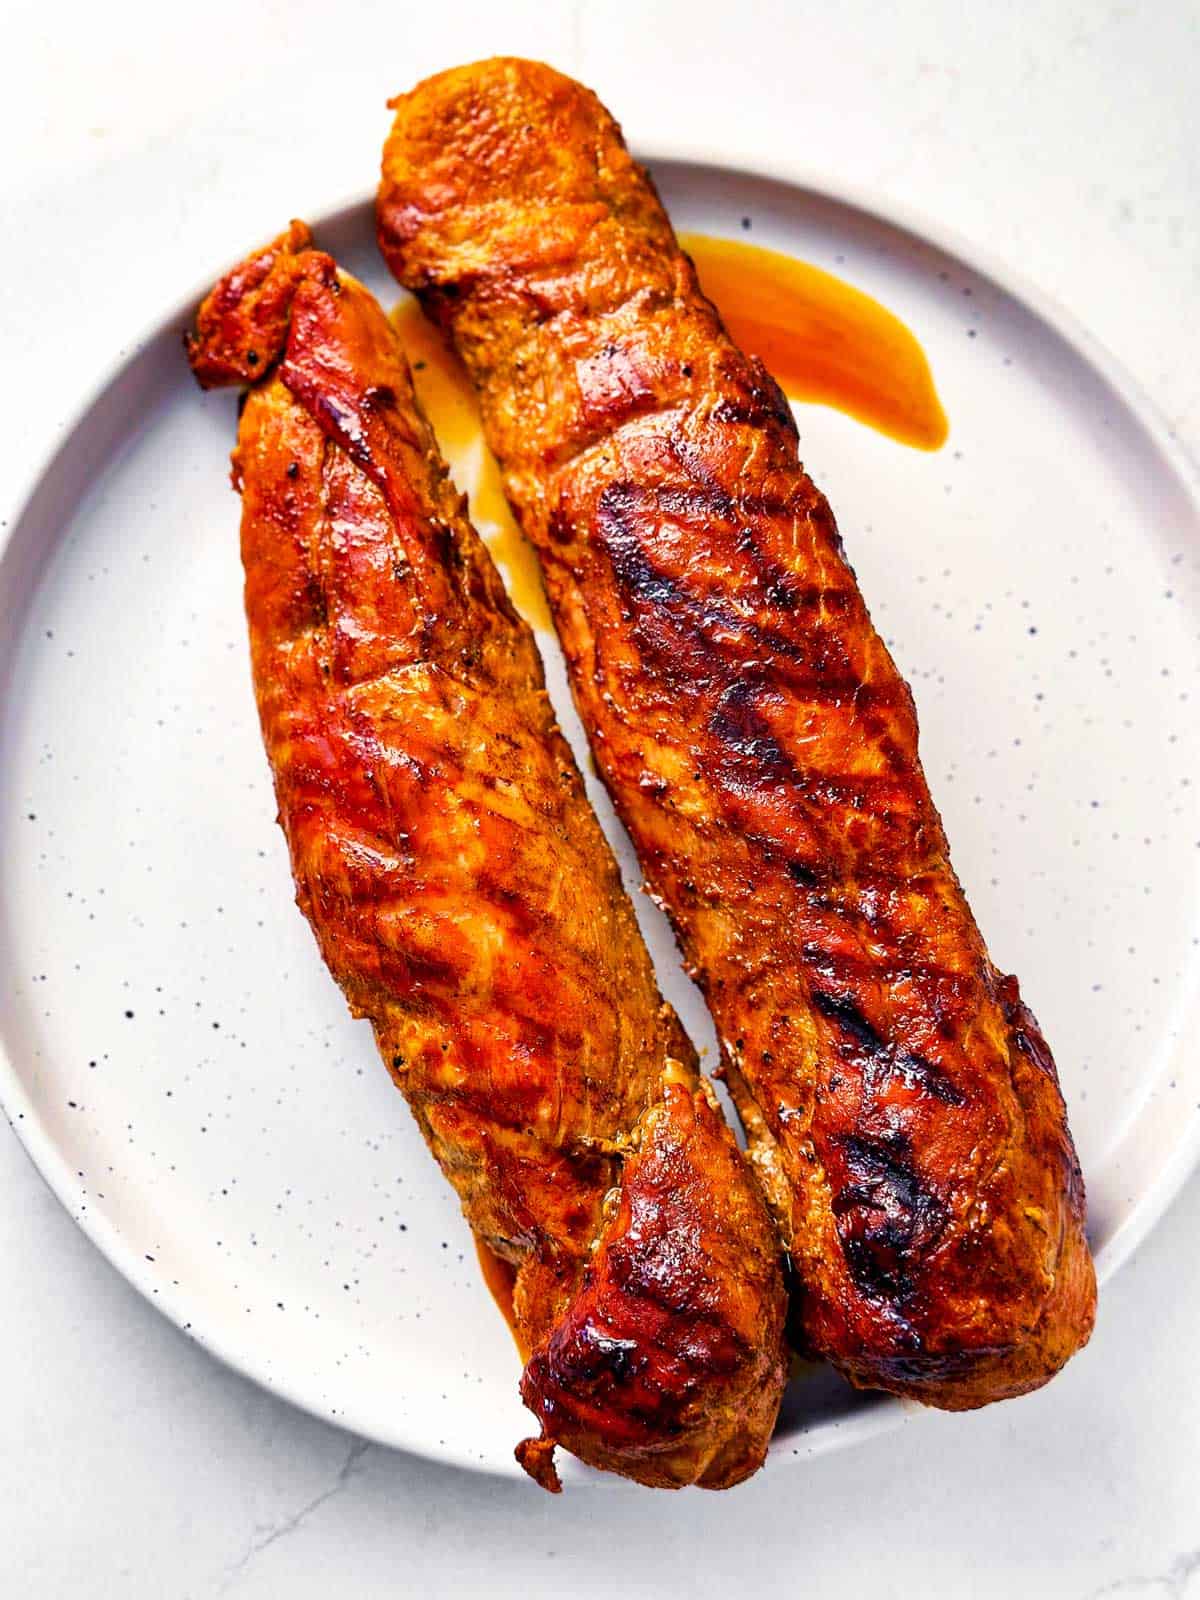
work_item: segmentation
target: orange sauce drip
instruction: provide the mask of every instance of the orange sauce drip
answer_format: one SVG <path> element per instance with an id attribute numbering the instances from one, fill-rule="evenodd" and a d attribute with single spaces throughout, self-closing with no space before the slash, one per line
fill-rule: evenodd
<path id="1" fill-rule="evenodd" d="M 475 1246 L 484 1281 L 506 1321 L 523 1361 L 527 1359 L 528 1354 L 519 1333 L 514 1308 L 513 1297 L 517 1270 L 507 1261 L 493 1252 L 486 1244 L 476 1237 Z"/>
<path id="2" fill-rule="evenodd" d="M 408 297 L 396 306 L 391 318 L 411 364 L 418 399 L 433 429 L 456 486 L 467 495 L 471 518 L 500 570 L 513 604 L 531 626 L 549 632 L 552 627 L 535 552 L 518 528 L 504 496 L 499 468 L 483 440 L 481 419 L 474 391 L 463 365 L 436 328 L 423 315 L 416 300 Z"/>
<path id="3" fill-rule="evenodd" d="M 790 399 L 832 406 L 904 444 L 928 451 L 939 449 L 948 436 L 948 425 L 924 352 L 911 330 L 879 302 L 837 277 L 803 261 L 739 241 L 683 233 L 679 240 L 694 261 L 703 291 L 714 301 L 734 341 L 749 353 L 759 356 Z"/>

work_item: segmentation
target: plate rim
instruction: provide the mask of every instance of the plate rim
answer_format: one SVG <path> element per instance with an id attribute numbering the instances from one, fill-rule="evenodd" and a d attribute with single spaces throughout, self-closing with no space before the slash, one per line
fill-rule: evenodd
<path id="1" fill-rule="evenodd" d="M 1121 361 L 1065 306 L 990 249 L 878 191 L 852 182 L 830 181 L 803 164 L 727 144 L 719 154 L 694 140 L 630 140 L 638 160 L 649 166 L 691 167 L 783 186 L 805 197 L 852 212 L 952 259 L 1030 311 L 1054 331 L 1072 353 L 1097 372 L 1135 418 L 1167 468 L 1184 486 L 1200 521 L 1200 464 L 1156 403 Z M 437 1445 L 356 1411 L 332 1414 L 288 1377 L 270 1369 L 254 1349 L 200 1329 L 174 1304 L 177 1294 L 155 1278 L 139 1255 L 100 1211 L 79 1208 L 83 1193 L 75 1173 L 42 1123 L 13 1060 L 0 1041 L 0 1108 L 35 1170 L 75 1224 L 123 1278 L 183 1334 L 234 1371 L 319 1420 L 418 1457 L 487 1476 L 520 1479 L 518 1464 L 479 1460 L 457 1445 Z M 67 453 L 79 429 L 116 381 L 140 359 L 148 346 L 187 324 L 200 300 L 228 267 L 228 262 L 206 275 L 199 286 L 158 316 L 87 384 L 82 399 L 60 420 L 58 444 L 39 455 L 11 499 L 12 513 L 0 535 L 0 562 L 5 561 L 42 488 Z M 1200 1115 L 1195 1114 L 1169 1160 L 1095 1256 L 1098 1280 L 1104 1285 L 1127 1262 L 1169 1210 L 1200 1163 Z M 850 1418 L 833 1422 L 809 1437 L 803 1430 L 780 1443 L 810 1440 L 805 1450 L 771 1449 L 766 1466 L 777 1471 L 785 1462 L 813 1458 L 892 1429 L 925 1409 L 884 1394 L 872 1395 Z M 318 208 L 316 228 L 335 228 L 374 206 L 374 190 L 359 189 Z M 606 1483 L 605 1475 L 581 1470 L 570 1474 L 574 1485 Z"/>

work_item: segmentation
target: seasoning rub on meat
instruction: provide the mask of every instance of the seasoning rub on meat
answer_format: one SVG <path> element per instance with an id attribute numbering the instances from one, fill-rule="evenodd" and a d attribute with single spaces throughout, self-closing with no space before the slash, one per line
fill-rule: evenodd
<path id="1" fill-rule="evenodd" d="M 592 93 L 545 66 L 500 59 L 443 73 L 396 99 L 378 198 L 378 239 L 392 269 L 448 335 L 472 375 L 513 508 L 537 551 L 594 757 L 717 1023 L 726 1071 L 799 1283 L 794 1315 L 804 1343 L 856 1382 L 958 1410 L 1040 1386 L 1087 1340 L 1094 1316 L 1095 1280 L 1084 1232 L 1084 1192 L 1052 1057 L 1013 980 L 993 967 L 953 869 L 918 757 L 914 701 L 869 618 L 828 504 L 801 467 L 793 414 L 767 371 L 735 347 L 703 293 L 647 175 L 629 155 L 617 126 Z"/>
<path id="2" fill-rule="evenodd" d="M 300 905 L 353 1012 L 370 1020 L 382 1055 L 482 1244 L 513 1266 L 515 1331 L 527 1358 L 521 1391 L 542 1429 L 517 1455 L 541 1483 L 556 1489 L 555 1443 L 593 1464 L 653 1485 L 728 1487 L 761 1465 L 782 1392 L 784 1301 L 778 1243 L 762 1200 L 672 1012 L 662 1001 L 628 900 L 548 701 L 538 654 L 447 476 L 394 331 L 376 302 L 296 225 L 228 275 L 203 304 L 188 355 L 201 385 L 248 385 L 234 458 L 255 691 Z"/>

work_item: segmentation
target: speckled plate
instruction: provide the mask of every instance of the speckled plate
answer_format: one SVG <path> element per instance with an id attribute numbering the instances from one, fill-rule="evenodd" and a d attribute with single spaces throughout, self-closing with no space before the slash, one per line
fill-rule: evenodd
<path id="1" fill-rule="evenodd" d="M 0 690 L 3 998 L 0 1091 L 11 1122 L 64 1205 L 119 1269 L 196 1340 L 288 1399 L 378 1440 L 470 1467 L 513 1473 L 512 1446 L 529 1425 L 516 1396 L 517 1355 L 479 1279 L 466 1226 L 374 1053 L 367 1025 L 351 1022 L 296 909 L 252 707 L 240 597 L 236 502 L 226 483 L 236 400 L 195 391 L 178 347 L 191 303 L 143 339 L 86 408 L 12 524 L 0 567 Z M 1092 1236 L 1106 1277 L 1162 1212 L 1200 1150 L 1200 1056 L 1179 1043 L 1196 1037 L 1200 747 L 1194 736 L 1200 614 L 1200 516 L 1195 479 L 1152 410 L 1066 317 L 944 237 L 854 196 L 678 157 L 654 165 L 674 220 L 691 230 L 735 234 L 748 216 L 755 239 L 830 268 L 875 295 L 913 327 L 927 350 L 953 431 L 940 454 L 920 455 L 819 407 L 799 414 L 806 462 L 829 494 L 873 613 L 916 690 L 927 768 L 967 888 L 998 963 L 1017 972 L 1056 1049 L 1090 1193 Z M 768 1471 L 892 1424 L 906 1412 L 818 1373 L 792 1385 Z M 394 294 L 373 250 L 370 206 L 363 201 L 314 223 L 319 238 L 386 299 Z M 663 985 L 701 1045 L 712 1036 L 661 920 L 640 904 Z M 580 750 L 554 642 L 543 636 L 553 697 Z M 632 886 L 639 877 L 606 805 L 599 805 Z M 286 220 L 264 210 L 263 236 Z"/>

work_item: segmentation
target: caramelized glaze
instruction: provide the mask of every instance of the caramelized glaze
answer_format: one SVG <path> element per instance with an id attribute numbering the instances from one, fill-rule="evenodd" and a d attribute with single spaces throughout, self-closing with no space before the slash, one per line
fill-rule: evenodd
<path id="1" fill-rule="evenodd" d="M 370 1020 L 386 1068 L 407 1099 L 476 1236 L 501 1244 L 517 1275 L 511 1302 L 529 1358 L 520 1387 L 540 1431 L 516 1451 L 541 1484 L 556 1488 L 555 1445 L 648 1485 L 728 1487 L 761 1466 L 784 1385 L 784 1287 L 776 1238 L 745 1161 L 696 1071 L 694 1051 L 659 993 L 632 906 L 549 703 L 533 634 L 509 604 L 416 402 L 407 361 L 381 307 L 295 224 L 227 274 L 202 304 L 188 354 L 201 385 L 246 385 L 233 477 L 243 499 L 242 548 L 255 692 L 300 905 L 355 1016 Z"/>
<path id="2" fill-rule="evenodd" d="M 994 967 L 956 876 L 919 760 L 914 700 L 870 619 L 829 505 L 800 465 L 796 420 L 777 384 L 738 345 L 704 293 L 651 184 L 594 94 L 538 63 L 501 59 L 442 74 L 398 99 L 376 214 L 384 259 L 451 338 L 482 398 L 485 425 L 520 523 L 538 549 L 578 711 L 601 775 L 714 1017 L 726 1078 L 798 1280 L 793 1322 L 807 1351 L 827 1357 L 853 1382 L 960 1410 L 1038 1388 L 1088 1339 L 1096 1305 L 1082 1182 L 1051 1054 L 1015 982 Z M 920 523 L 921 506 L 898 495 L 889 510 L 897 556 Z M 755 319 L 771 324 L 762 295 Z"/>

